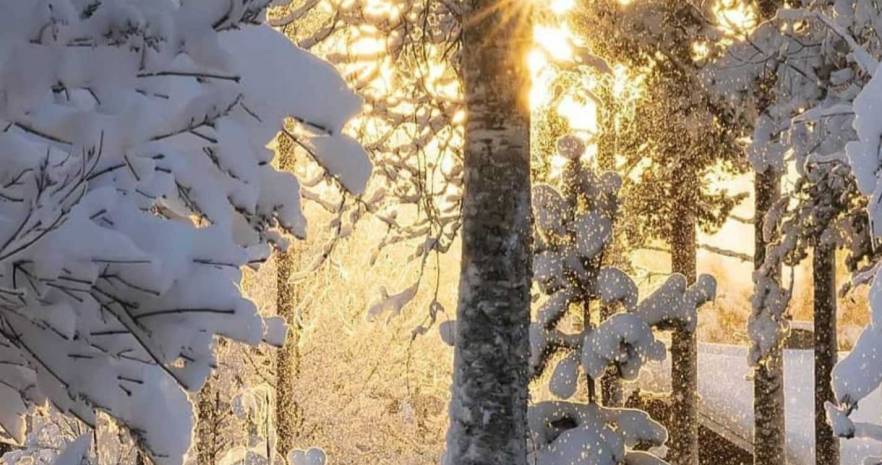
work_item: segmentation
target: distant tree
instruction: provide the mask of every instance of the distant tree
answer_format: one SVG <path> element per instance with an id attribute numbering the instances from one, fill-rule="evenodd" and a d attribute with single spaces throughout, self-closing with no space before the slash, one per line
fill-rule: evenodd
<path id="1" fill-rule="evenodd" d="M 613 465 L 621 463 L 664 464 L 663 460 L 644 450 L 649 447 L 663 446 L 668 432 L 643 411 L 602 406 L 594 382 L 600 375 L 611 372 L 619 379 L 634 380 L 646 361 L 665 359 L 666 349 L 653 332 L 684 325 L 692 331 L 697 321 L 697 308 L 714 297 L 716 284 L 712 277 L 703 274 L 694 285 L 688 287 L 684 275 L 673 275 L 654 293 L 639 303 L 636 283 L 619 268 L 603 266 L 603 255 L 611 247 L 621 179 L 613 172 L 598 175 L 583 165 L 584 144 L 574 137 L 561 138 L 560 153 L 566 160 L 559 188 L 541 184 L 534 189 L 534 207 L 536 218 L 535 281 L 546 298 L 539 308 L 531 330 L 531 366 L 533 377 L 543 376 L 551 362 L 557 361 L 548 386 L 552 394 L 562 400 L 575 396 L 583 372 L 588 403 L 561 401 L 539 402 L 530 407 L 530 422 L 537 463 L 541 465 Z M 599 320 L 598 311 L 615 309 L 609 317 Z"/>
<path id="2" fill-rule="evenodd" d="M 460 78 L 462 5 L 456 2 L 389 1 L 359 0 L 348 2 L 324 2 L 312 0 L 297 0 L 273 11 L 271 22 L 300 46 L 333 63 L 351 86 L 365 102 L 364 111 L 348 128 L 365 146 L 375 167 L 373 180 L 364 194 L 354 194 L 342 188 L 339 200 L 318 194 L 328 176 L 317 175 L 304 183 L 304 197 L 331 215 L 332 227 L 340 231 L 315 251 L 304 251 L 303 262 L 309 265 L 292 276 L 295 281 L 318 268 L 332 255 L 337 243 L 349 236 L 363 219 L 376 220 L 387 226 L 386 234 L 376 239 L 375 258 L 388 247 L 403 244 L 414 248 L 409 260 L 424 268 L 431 258 L 447 252 L 460 233 L 463 174 L 463 126 L 465 119 L 462 84 Z M 391 300 L 417 294 L 413 292 L 429 280 L 430 273 L 418 273 L 419 278 L 402 291 L 393 293 L 375 310 L 390 309 Z M 426 322 L 417 332 L 425 331 L 443 309 L 436 299 L 430 303 Z M 289 140 L 300 149 L 296 138 Z"/>
<path id="3" fill-rule="evenodd" d="M 63 412 L 94 426 L 97 410 L 106 412 L 130 431 L 156 464 L 179 464 L 190 445 L 194 410 L 184 390 L 198 391 L 215 366 L 216 336 L 253 344 L 282 342 L 284 324 L 278 319 L 263 319 L 238 288 L 242 266 L 259 266 L 274 248 L 285 249 L 291 236 L 304 236 L 306 223 L 300 209 L 297 179 L 272 167 L 273 152 L 265 148 L 288 116 L 297 121 L 303 143 L 312 148 L 318 162 L 346 185 L 358 191 L 370 174 L 370 162 L 358 143 L 339 132 L 361 105 L 330 66 L 291 45 L 287 39 L 261 24 L 268 1 L 132 2 L 110 0 L 101 2 L 62 1 L 8 4 L 0 21 L 3 63 L 0 67 L 0 146 L 5 160 L 0 169 L 3 225 L 0 229 L 0 342 L 2 409 L 0 427 L 8 439 L 21 441 L 26 433 L 23 416 L 29 404 L 50 401 Z"/>
<path id="4" fill-rule="evenodd" d="M 527 418 L 531 262 L 530 139 L 529 109 L 527 101 L 529 78 L 523 58 L 532 34 L 529 4 L 508 5 L 504 8 L 490 0 L 470 0 L 464 3 L 462 63 L 463 81 L 468 115 L 465 137 L 462 262 L 455 336 L 454 378 L 445 464 L 455 465 L 527 465 Z"/>
<path id="5" fill-rule="evenodd" d="M 740 172 L 743 164 L 732 124 L 737 123 L 728 108 L 716 105 L 713 95 L 703 89 L 700 76 L 706 61 L 695 53 L 695 45 L 702 43 L 712 48 L 722 35 L 719 25 L 707 19 L 715 17 L 710 4 L 667 0 L 636 1 L 625 4 L 614 0 L 595 0 L 583 3 L 573 17 L 574 31 L 584 31 L 592 51 L 610 63 L 623 64 L 642 76 L 641 97 L 636 103 L 633 134 L 639 148 L 614 154 L 623 160 L 617 164 L 623 177 L 628 180 L 622 190 L 622 207 L 630 221 L 623 229 L 632 244 L 645 244 L 654 239 L 662 239 L 670 245 L 672 272 L 684 275 L 690 283 L 696 280 L 697 229 L 711 231 L 721 226 L 734 206 L 743 198 L 710 188 L 707 176 L 714 171 Z M 697 344 L 695 334 L 682 328 L 674 328 L 672 348 L 674 413 L 671 431 L 671 462 L 680 465 L 694 465 L 698 461 L 697 427 Z"/>
<path id="6" fill-rule="evenodd" d="M 748 154 L 757 172 L 781 173 L 791 161 L 799 177 L 791 193 L 777 201 L 765 196 L 774 177 L 757 176 L 757 271 L 749 330 L 752 340 L 751 361 L 756 367 L 756 429 L 757 463 L 784 464 L 782 347 L 788 321 L 786 310 L 792 293 L 785 288 L 780 272 L 782 265 L 796 265 L 806 258 L 812 248 L 815 319 L 815 439 L 818 464 L 838 464 L 838 446 L 823 412 L 823 403 L 831 398 L 831 370 L 837 358 L 836 329 L 835 250 L 841 246 L 849 249 L 848 265 L 854 270 L 871 252 L 863 206 L 854 182 L 841 156 L 848 141 L 854 138 L 850 102 L 854 95 L 852 80 L 858 70 L 848 59 L 848 42 L 823 19 L 828 12 L 820 10 L 780 10 L 776 19 L 755 29 L 748 40 L 735 44 L 719 62 L 713 80 L 743 112 L 757 117 Z M 841 7 L 837 14 L 847 13 Z"/>
<path id="7" fill-rule="evenodd" d="M 739 78 L 735 87 L 718 86 L 731 80 L 717 75 L 727 73 L 737 65 L 730 63 L 731 54 L 737 53 L 747 44 L 739 41 L 720 57 L 716 57 L 704 74 L 711 76 L 711 88 L 721 89 L 726 101 L 744 120 L 743 130 L 752 132 L 753 144 L 747 149 L 747 156 L 754 170 L 754 269 L 761 275 L 765 274 L 780 281 L 781 263 L 774 263 L 764 269 L 768 244 L 764 231 L 766 227 L 765 219 L 780 197 L 780 187 L 784 161 L 769 154 L 776 153 L 767 146 L 770 141 L 777 140 L 781 132 L 772 122 L 788 117 L 780 114 L 780 107 L 775 105 L 781 80 L 787 86 L 787 77 L 781 78 L 779 74 L 788 72 L 785 60 L 773 56 L 765 66 L 750 66 L 753 73 Z M 783 366 L 783 352 L 780 344 L 772 348 L 754 368 L 754 464 L 781 465 L 785 463 L 785 432 Z M 784 0 L 763 0 L 756 4 L 760 21 L 769 21 L 784 4 Z M 774 28 L 771 24 L 763 24 L 753 35 L 761 34 Z"/>
<path id="8" fill-rule="evenodd" d="M 841 40 L 839 50 L 844 53 L 851 67 L 850 73 L 836 74 L 849 80 L 853 91 L 853 98 L 832 109 L 823 105 L 806 110 L 808 114 L 821 117 L 846 112 L 853 115 L 853 128 L 856 136 L 846 144 L 844 157 L 850 167 L 860 193 L 866 197 L 866 211 L 871 238 L 874 243 L 880 235 L 879 226 L 882 222 L 879 193 L 880 179 L 879 151 L 881 130 L 878 115 L 879 102 L 882 98 L 882 83 L 879 72 L 879 59 L 882 54 L 877 40 L 878 34 L 876 28 L 882 15 L 878 6 L 871 2 L 859 1 L 849 5 L 841 5 L 834 10 L 821 9 L 795 12 L 794 19 L 802 18 L 819 22 Z M 882 442 L 879 425 L 857 422 L 851 417 L 865 397 L 878 388 L 882 379 L 882 372 L 877 361 L 882 339 L 879 316 L 882 311 L 879 290 L 882 283 L 878 260 L 853 279 L 855 284 L 870 283 L 869 304 L 870 320 L 851 352 L 836 364 L 832 373 L 833 400 L 825 403 L 828 420 L 834 434 L 841 438 L 867 438 Z M 878 463 L 882 457 L 868 457 L 864 463 Z"/>

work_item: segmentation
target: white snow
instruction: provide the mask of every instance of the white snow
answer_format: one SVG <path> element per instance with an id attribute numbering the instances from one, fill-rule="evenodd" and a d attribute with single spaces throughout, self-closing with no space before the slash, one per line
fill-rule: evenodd
<path id="1" fill-rule="evenodd" d="M 27 2 L 0 0 L 0 267 L 0 426 L 7 439 L 22 440 L 26 432 L 21 418 L 28 404 L 51 401 L 59 410 L 94 425 L 97 410 L 103 410 L 127 427 L 158 465 L 178 465 L 189 447 L 194 413 L 186 392 L 198 390 L 216 364 L 214 352 L 216 336 L 258 345 L 262 340 L 279 345 L 285 334 L 282 320 L 263 320 L 239 289 L 241 267 L 259 265 L 272 251 L 305 234 L 306 221 L 300 208 L 298 180 L 273 168 L 270 144 L 287 116 L 299 122 L 304 143 L 327 174 L 355 193 L 362 192 L 371 170 L 366 153 L 341 131 L 362 105 L 330 65 L 293 46 L 287 38 L 261 23 L 268 0 L 133 1 L 105 0 L 96 3 L 67 0 Z"/>
<path id="2" fill-rule="evenodd" d="M 88 432 L 83 434 L 75 440 L 69 444 L 65 448 L 56 458 L 52 463 L 52 465 L 80 465 L 82 462 L 91 444 L 92 434 Z"/>
<path id="3" fill-rule="evenodd" d="M 751 444 L 754 420 L 753 411 L 753 393 L 752 368 L 748 366 L 747 347 L 741 346 L 699 343 L 699 370 L 698 375 L 700 402 L 700 416 L 703 424 L 730 432 L 740 438 L 743 444 Z M 813 355 L 811 351 L 784 350 L 786 452 L 789 462 L 807 465 L 814 464 L 814 396 Z M 868 439 L 840 439 L 841 465 L 861 465 L 866 456 L 882 454 L 882 444 Z M 634 385 L 649 391 L 670 392 L 670 364 L 668 359 L 661 363 L 650 363 Z M 852 416 L 857 421 L 877 421 L 882 413 L 882 390 L 876 388 Z"/>

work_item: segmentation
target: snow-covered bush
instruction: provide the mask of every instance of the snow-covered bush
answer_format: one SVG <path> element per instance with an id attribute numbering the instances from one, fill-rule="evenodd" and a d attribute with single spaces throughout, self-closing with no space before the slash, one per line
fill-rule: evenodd
<path id="1" fill-rule="evenodd" d="M 583 143 L 572 137 L 564 137 L 559 144 L 560 154 L 566 158 L 561 190 L 545 184 L 534 188 L 534 208 L 536 220 L 535 281 L 546 298 L 539 308 L 531 328 L 531 365 L 534 377 L 542 375 L 553 358 L 557 362 L 550 379 L 550 392 L 563 401 L 540 402 L 531 406 L 529 416 L 536 463 L 543 465 L 610 465 L 624 463 L 666 463 L 648 452 L 635 450 L 636 446 L 662 446 L 667 439 L 667 430 L 640 410 L 601 407 L 594 391 L 594 380 L 607 373 L 626 380 L 634 380 L 646 361 L 665 359 L 666 346 L 655 337 L 655 329 L 671 329 L 676 322 L 694 328 L 697 321 L 697 308 L 715 296 L 715 280 L 703 274 L 694 285 L 687 287 L 685 276 L 673 275 L 654 293 L 640 302 L 635 282 L 619 268 L 601 266 L 603 253 L 611 243 L 620 181 L 614 173 L 595 174 L 582 166 Z M 592 301 L 620 310 L 592 328 L 591 322 Z M 588 404 L 565 401 L 576 394 L 581 372 L 587 378 Z M 566 325 L 567 315 L 574 311 L 581 312 L 575 318 L 580 324 Z"/>
<path id="2" fill-rule="evenodd" d="M 275 247 L 286 248 L 289 236 L 304 236 L 306 222 L 300 210 L 297 179 L 272 167 L 273 152 L 266 148 L 288 116 L 299 124 L 298 138 L 323 168 L 353 192 L 363 190 L 371 165 L 359 145 L 340 131 L 361 105 L 330 66 L 296 48 L 284 37 L 261 23 L 269 0 L 135 1 L 42 0 L 33 2 L 3 1 L 0 22 L 0 259 L 0 429 L 10 440 L 23 441 L 28 404 L 49 401 L 62 411 L 94 425 L 96 410 L 103 410 L 129 429 L 157 464 L 178 464 L 190 445 L 192 409 L 185 390 L 198 390 L 215 364 L 212 342 L 217 335 L 255 345 L 263 340 L 276 344 L 284 337 L 284 322 L 263 319 L 239 291 L 240 267 L 260 265 Z"/>

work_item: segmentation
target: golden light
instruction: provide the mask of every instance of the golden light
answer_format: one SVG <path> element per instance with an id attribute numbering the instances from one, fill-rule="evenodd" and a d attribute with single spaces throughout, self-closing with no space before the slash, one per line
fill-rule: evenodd
<path id="1" fill-rule="evenodd" d="M 699 61 L 704 59 L 708 57 L 710 53 L 710 48 L 707 42 L 702 41 L 700 42 L 696 42 L 692 44 L 692 56 L 694 60 Z"/>
<path id="2" fill-rule="evenodd" d="M 534 49 L 528 53 L 527 62 L 531 75 L 531 86 L 529 100 L 531 108 L 536 109 L 548 105 L 551 98 L 550 87 L 554 79 L 554 71 L 550 66 L 546 55 L 542 50 Z"/>
<path id="3" fill-rule="evenodd" d="M 398 21 L 401 11 L 401 7 L 392 2 L 388 2 L 384 0 L 367 0 L 364 10 L 369 19 L 378 20 L 388 19 L 394 22 Z"/>
<path id="4" fill-rule="evenodd" d="M 571 60 L 573 57 L 573 34 L 566 28 L 557 28 L 541 25 L 536 25 L 533 32 L 534 42 L 540 46 L 547 53 L 556 60 Z"/>
<path id="5" fill-rule="evenodd" d="M 757 25 L 757 14 L 753 6 L 749 3 L 742 0 L 719 0 L 713 9 L 714 14 L 721 29 L 728 35 L 742 35 Z"/>
<path id="6" fill-rule="evenodd" d="M 551 11 L 556 15 L 560 16 L 565 14 L 571 10 L 575 5 L 575 0 L 552 0 L 550 7 Z"/>
<path id="7" fill-rule="evenodd" d="M 459 125 L 464 123 L 466 118 L 466 113 L 464 110 L 460 109 L 454 115 L 451 120 L 451 123 L 455 125 Z"/>
<path id="8" fill-rule="evenodd" d="M 576 132 L 594 134 L 598 130 L 597 117 L 597 108 L 595 103 L 589 99 L 584 102 L 580 102 L 571 96 L 566 95 L 557 106 L 557 111 L 562 117 L 566 118 L 571 129 Z"/>

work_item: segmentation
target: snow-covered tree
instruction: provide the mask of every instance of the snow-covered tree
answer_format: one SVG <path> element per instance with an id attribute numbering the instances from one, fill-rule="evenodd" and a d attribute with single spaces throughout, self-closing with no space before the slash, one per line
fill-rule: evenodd
<path id="1" fill-rule="evenodd" d="M 775 18 L 759 26 L 747 40 L 732 46 L 711 73 L 713 86 L 717 86 L 743 115 L 756 120 L 748 152 L 756 173 L 783 173 L 790 164 L 798 176 L 788 195 L 768 205 L 767 211 L 758 208 L 758 257 L 762 259 L 754 276 L 755 288 L 749 331 L 752 341 L 750 360 L 757 368 L 756 439 L 765 463 L 783 463 L 783 395 L 782 346 L 788 320 L 787 309 L 791 294 L 780 274 L 782 265 L 794 266 L 804 260 L 812 248 L 815 318 L 815 415 L 817 464 L 838 464 L 838 446 L 824 415 L 824 402 L 834 397 L 830 385 L 832 368 L 837 358 L 836 328 L 835 251 L 839 248 L 849 249 L 848 266 L 856 268 L 872 253 L 862 200 L 843 158 L 845 144 L 854 137 L 850 107 L 859 86 L 860 66 L 848 58 L 851 51 L 843 31 L 864 35 L 870 23 L 859 6 L 842 3 L 815 6 L 811 10 L 781 9 Z"/>
<path id="2" fill-rule="evenodd" d="M 523 58 L 532 32 L 529 3 L 517 4 L 515 9 L 500 8 L 491 0 L 469 0 L 463 4 L 463 84 L 468 115 L 465 133 L 462 255 L 455 341 L 454 375 L 445 463 L 452 465 L 527 465 L 527 419 L 531 260 L 530 120 L 527 100 L 529 77 Z"/>
<path id="3" fill-rule="evenodd" d="M 585 34 L 592 51 L 610 63 L 621 64 L 642 75 L 641 96 L 636 106 L 634 120 L 639 125 L 633 134 L 639 141 L 640 149 L 615 154 L 621 159 L 619 172 L 627 181 L 623 186 L 622 198 L 623 208 L 631 225 L 623 229 L 631 243 L 644 244 L 649 239 L 660 239 L 670 244 L 671 272 L 683 274 L 691 282 L 695 282 L 697 270 L 697 232 L 699 227 L 710 232 L 721 226 L 741 197 L 711 187 L 707 176 L 716 170 L 732 173 L 744 168 L 732 129 L 733 119 L 727 108 L 716 105 L 710 94 L 704 91 L 700 81 L 700 71 L 707 62 L 694 52 L 696 44 L 712 47 L 722 38 L 721 28 L 714 21 L 713 2 L 696 2 L 677 0 L 645 0 L 626 2 L 614 0 L 593 0 L 579 3 L 572 20 L 574 31 Z M 697 464 L 697 337 L 682 328 L 674 332 L 673 374 L 674 424 L 671 429 L 672 456 L 678 465 Z"/>
<path id="4" fill-rule="evenodd" d="M 562 400 L 537 403 L 531 406 L 529 417 L 536 462 L 540 465 L 598 465 L 667 463 L 642 448 L 664 445 L 668 435 L 664 427 L 639 410 L 603 407 L 595 391 L 595 380 L 606 372 L 625 380 L 634 380 L 645 362 L 664 359 L 667 347 L 656 338 L 654 331 L 684 327 L 695 330 L 698 307 L 714 297 L 716 284 L 712 277 L 703 274 L 691 287 L 683 275 L 674 274 L 651 295 L 639 302 L 637 284 L 619 268 L 602 266 L 602 256 L 612 242 L 614 220 L 617 213 L 620 178 L 612 171 L 598 175 L 583 166 L 584 144 L 572 136 L 561 139 L 558 152 L 566 159 L 560 189 L 547 185 L 536 186 L 533 197 L 536 220 L 535 281 L 541 292 L 547 296 L 539 308 L 531 328 L 531 367 L 534 378 L 543 375 L 551 362 L 556 362 L 549 384 L 551 393 Z M 580 378 L 586 380 L 587 403 L 567 401 L 577 393 Z M 601 307 L 616 309 L 613 315 L 594 325 Z"/>
<path id="5" fill-rule="evenodd" d="M 857 137 L 846 145 L 844 154 L 838 154 L 840 159 L 845 158 L 850 166 L 859 190 L 867 199 L 866 213 L 874 243 L 880 234 L 879 226 L 882 222 L 882 209 L 880 205 L 880 165 L 879 151 L 881 130 L 878 115 L 879 104 L 882 100 L 882 79 L 879 72 L 879 32 L 876 28 L 882 15 L 878 6 L 871 2 L 860 1 L 852 5 L 838 5 L 834 15 L 829 11 L 797 11 L 789 14 L 811 15 L 842 39 L 842 47 L 853 67 L 850 77 L 857 94 L 852 100 L 838 107 L 838 111 L 854 113 L 853 127 Z M 879 425 L 851 421 L 850 415 L 857 409 L 864 398 L 882 384 L 882 368 L 879 364 L 880 356 L 882 302 L 879 291 L 882 286 L 882 274 L 878 262 L 852 280 L 857 283 L 870 283 L 869 301 L 870 323 L 863 331 L 852 351 L 834 367 L 832 377 L 833 402 L 826 402 L 826 411 L 834 433 L 841 438 L 865 437 L 882 442 Z M 882 462 L 882 457 L 869 457 L 864 463 L 873 464 Z M 825 114 L 822 106 L 816 113 Z"/>
<path id="6" fill-rule="evenodd" d="M 459 72 L 463 6 L 455 2 L 360 0 L 343 2 L 315 0 L 301 0 L 274 11 L 272 23 L 282 29 L 294 42 L 333 63 L 365 102 L 364 111 L 350 127 L 366 148 L 375 167 L 375 174 L 366 194 L 359 196 L 350 195 L 333 202 L 323 198 L 317 203 L 334 216 L 340 231 L 317 253 L 308 270 L 300 270 L 299 276 L 324 263 L 341 239 L 349 236 L 362 219 L 376 219 L 388 227 L 386 234 L 377 238 L 376 255 L 397 244 L 406 244 L 414 248 L 409 260 L 425 268 L 430 258 L 447 252 L 460 233 L 463 174 L 463 133 L 465 117 L 461 76 Z M 406 305 L 429 275 L 420 272 L 418 281 L 397 292 L 383 295 L 374 310 L 391 312 L 402 300 Z M 443 308 L 436 300 L 429 305 L 428 321 L 432 322 Z M 317 199 L 318 187 L 310 185 L 305 188 L 306 200 Z"/>
<path id="7" fill-rule="evenodd" d="M 306 223 L 300 208 L 297 179 L 272 167 L 273 152 L 266 147 L 290 116 L 319 163 L 351 191 L 362 191 L 372 167 L 356 141 L 340 133 L 344 124 L 360 109 L 360 101 L 331 67 L 292 45 L 284 36 L 261 24 L 268 0 L 177 2 L 50 0 L 34 2 L 5 2 L 0 20 L 0 149 L 3 153 L 0 264 L 0 354 L 2 358 L 0 424 L 5 435 L 20 442 L 26 433 L 23 418 L 29 404 L 48 402 L 91 425 L 100 409 L 128 428 L 157 464 L 177 464 L 190 445 L 193 410 L 185 391 L 198 391 L 215 364 L 215 337 L 223 337 L 251 344 L 281 342 L 285 325 L 278 319 L 263 320 L 239 291 L 240 267 L 260 265 L 275 247 L 285 249 L 290 236 L 304 236 Z"/>

